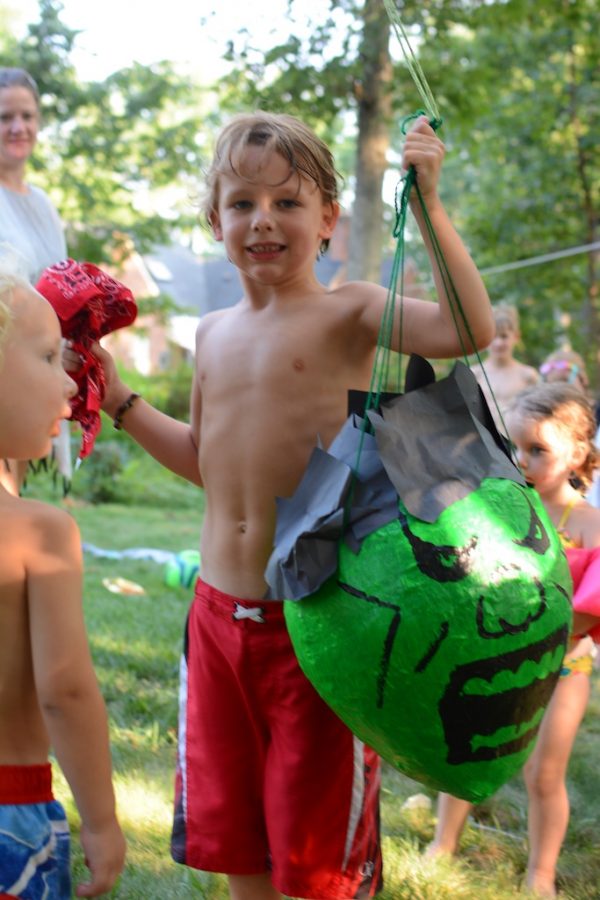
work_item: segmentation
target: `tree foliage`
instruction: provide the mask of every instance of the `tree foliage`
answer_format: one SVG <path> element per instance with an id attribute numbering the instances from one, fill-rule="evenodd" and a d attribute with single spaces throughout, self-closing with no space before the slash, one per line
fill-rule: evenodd
<path id="1" fill-rule="evenodd" d="M 449 138 L 456 150 L 446 170 L 452 181 L 453 207 L 481 268 L 493 267 L 599 241 L 600 189 L 599 141 L 600 137 L 600 9 L 590 0 L 539 5 L 531 0 L 509 0 L 504 3 L 466 5 L 452 23 L 433 21 L 420 53 L 446 115 Z M 532 362 L 538 363 L 560 340 L 567 340 L 587 358 L 595 382 L 598 341 L 597 253 L 582 253 L 546 263 L 490 275 L 487 282 L 493 300 L 510 299 L 521 308 L 525 341 Z"/>
<path id="2" fill-rule="evenodd" d="M 180 230 L 195 225 L 198 213 L 187 197 L 196 193 L 203 157 L 200 139 L 202 91 L 177 73 L 172 63 L 164 61 L 148 66 L 135 63 L 100 82 L 80 82 L 70 58 L 77 33 L 65 26 L 60 17 L 62 5 L 58 0 L 40 0 L 40 21 L 29 25 L 24 40 L 17 42 L 4 33 L 3 64 L 24 66 L 34 77 L 40 89 L 44 126 L 32 165 L 35 179 L 51 194 L 67 226 L 67 240 L 71 255 L 97 262 L 110 258 L 132 240 L 139 250 L 170 239 L 175 223 Z M 180 188 L 170 210 L 161 204 L 160 189 Z M 142 188 L 151 203 L 141 204 Z"/>

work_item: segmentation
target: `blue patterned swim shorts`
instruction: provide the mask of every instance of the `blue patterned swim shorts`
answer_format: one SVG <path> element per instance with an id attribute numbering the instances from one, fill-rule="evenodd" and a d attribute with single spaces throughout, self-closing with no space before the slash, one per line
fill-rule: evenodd
<path id="1" fill-rule="evenodd" d="M 14 897 L 24 900 L 70 900 L 71 894 L 69 828 L 64 809 L 60 803 L 53 799 L 35 802 L 40 793 L 34 789 L 39 782 L 39 770 L 46 767 L 0 767 L 0 899 Z M 14 783 L 15 775 L 19 786 L 17 793 L 20 802 L 14 803 L 1 802 L 10 794 L 10 780 Z M 23 789 L 29 769 L 32 773 L 31 801 Z"/>

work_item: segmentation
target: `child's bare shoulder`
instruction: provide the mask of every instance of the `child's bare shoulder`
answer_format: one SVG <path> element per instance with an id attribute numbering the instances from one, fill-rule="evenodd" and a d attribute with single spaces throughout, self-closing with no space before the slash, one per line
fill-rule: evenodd
<path id="1" fill-rule="evenodd" d="M 218 323 L 237 315 L 239 304 L 234 305 L 234 306 L 218 310 L 214 310 L 202 316 L 199 321 L 196 330 L 196 346 L 207 337 Z"/>
<path id="2" fill-rule="evenodd" d="M 387 290 L 380 285 L 366 281 L 353 281 L 343 283 L 336 287 L 327 291 L 326 296 L 330 304 L 331 311 L 335 318 L 339 317 L 349 322 L 355 322 L 359 320 L 369 324 L 370 331 L 376 322 L 379 329 L 387 295 Z"/>
<path id="3" fill-rule="evenodd" d="M 33 499 L 12 498 L 0 506 L 0 529 L 9 538 L 11 543 L 22 547 L 25 559 L 30 562 L 40 555 L 77 559 L 80 553 L 81 538 L 78 526 L 72 516 L 64 510 L 47 503 Z"/>
<path id="4" fill-rule="evenodd" d="M 328 291 L 328 295 L 333 298 L 342 300 L 345 302 L 349 300 L 364 304 L 372 300 L 379 300 L 384 299 L 387 295 L 387 290 L 382 286 L 373 282 L 365 281 L 351 281 L 342 283 L 336 287 Z"/>
<path id="5" fill-rule="evenodd" d="M 209 328 L 217 322 L 225 317 L 232 315 L 240 304 L 237 304 L 223 309 L 213 310 L 201 316 L 198 323 L 197 330 L 202 330 Z"/>
<path id="6" fill-rule="evenodd" d="M 574 524 L 580 532 L 582 536 L 582 542 L 584 547 L 591 548 L 600 546 L 600 510 L 588 503 L 584 502 L 576 506 L 571 515 L 575 520 Z"/>
<path id="7" fill-rule="evenodd" d="M 540 377 L 538 371 L 533 367 L 523 363 L 519 363 L 520 368 L 519 371 L 524 384 L 527 386 L 535 384 L 538 382 Z"/>
<path id="8" fill-rule="evenodd" d="M 38 501 L 4 496 L 0 504 L 0 532 L 2 536 L 0 547 L 0 595 L 4 598 L 20 591 L 25 581 L 30 589 L 36 583 L 47 582 L 48 576 L 59 575 L 62 581 L 66 575 L 80 579 L 83 567 L 80 533 L 77 524 L 66 511 Z"/>

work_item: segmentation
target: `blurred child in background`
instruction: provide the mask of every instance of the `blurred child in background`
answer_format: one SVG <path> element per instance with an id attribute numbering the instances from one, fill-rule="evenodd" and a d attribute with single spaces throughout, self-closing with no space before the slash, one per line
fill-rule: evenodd
<path id="1" fill-rule="evenodd" d="M 596 427 L 592 408 L 582 391 L 573 384 L 557 383 L 534 386 L 518 394 L 507 412 L 507 426 L 523 474 L 538 492 L 563 542 L 574 583 L 572 637 L 558 682 L 541 724 L 535 748 L 524 769 L 528 798 L 529 857 L 526 879 L 527 887 L 542 897 L 556 897 L 556 866 L 569 821 L 569 802 L 566 784 L 567 767 L 577 732 L 587 706 L 595 647 L 594 640 L 600 640 L 600 511 L 589 504 L 583 494 L 600 462 L 600 456 L 594 442 Z M 434 839 L 427 851 L 428 855 L 456 852 L 461 833 L 471 808 L 470 802 L 441 793 L 438 802 L 438 818 Z"/>
<path id="2" fill-rule="evenodd" d="M 513 354 L 521 338 L 519 316 L 517 308 L 504 302 L 492 306 L 495 326 L 495 335 L 487 350 L 487 356 L 482 365 L 477 364 L 472 367 L 472 371 L 480 385 L 499 430 L 505 431 L 502 420 L 513 397 L 520 391 L 538 381 L 539 377 L 536 369 L 517 360 Z"/>

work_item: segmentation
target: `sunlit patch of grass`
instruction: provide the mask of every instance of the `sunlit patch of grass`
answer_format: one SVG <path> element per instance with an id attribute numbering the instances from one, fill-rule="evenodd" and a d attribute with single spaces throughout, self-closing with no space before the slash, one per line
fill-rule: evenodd
<path id="1" fill-rule="evenodd" d="M 456 866 L 443 859 L 429 859 L 423 855 L 421 847 L 415 842 L 404 838 L 392 840 L 388 836 L 383 842 L 385 887 L 381 895 L 381 900 L 447 900 L 469 897 L 468 888 L 468 880 L 463 873 L 461 866 Z"/>
<path id="2" fill-rule="evenodd" d="M 110 896 L 124 900 L 174 900 L 191 896 L 216 900 L 228 897 L 226 880 L 221 876 L 195 872 L 175 863 L 170 856 L 170 838 L 173 804 L 172 767 L 166 765 L 164 758 L 152 777 L 144 765 L 129 766 L 124 770 L 115 769 L 114 781 L 119 819 L 127 841 L 127 863 L 118 884 Z M 77 835 L 78 817 L 62 773 L 55 769 L 55 793 L 64 800 L 73 833 L 73 869 L 75 881 L 85 881 L 87 874 Z"/>
<path id="3" fill-rule="evenodd" d="M 138 829 L 139 824 L 143 822 L 143 832 L 146 836 L 163 840 L 169 835 L 173 809 L 172 792 L 168 792 L 164 780 L 151 777 L 143 769 L 136 772 L 119 773 L 115 779 L 115 789 L 117 796 L 120 820 L 124 829 L 134 832 Z"/>

